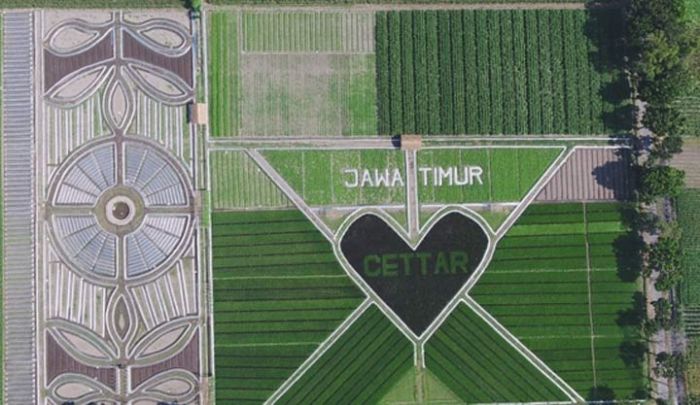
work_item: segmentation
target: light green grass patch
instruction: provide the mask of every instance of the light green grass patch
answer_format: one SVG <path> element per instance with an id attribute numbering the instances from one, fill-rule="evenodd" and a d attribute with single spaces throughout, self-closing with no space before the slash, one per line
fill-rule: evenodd
<path id="1" fill-rule="evenodd" d="M 406 373 L 378 403 L 382 405 L 411 405 L 415 404 L 454 405 L 458 405 L 464 402 L 455 394 L 431 372 L 426 369 L 420 369 L 414 368 Z"/>
<path id="2" fill-rule="evenodd" d="M 561 152 L 561 148 L 484 148 L 482 149 L 427 149 L 418 153 L 418 180 L 420 201 L 425 204 L 438 203 L 516 202 L 521 200 Z M 481 176 L 468 175 L 467 173 L 476 173 L 475 169 L 481 172 Z M 466 167 L 473 167 L 469 172 L 464 171 Z"/>
<path id="3" fill-rule="evenodd" d="M 404 155 L 402 151 L 394 150 L 266 150 L 262 153 L 268 161 L 300 196 L 311 206 L 403 205 L 405 200 L 405 190 Z M 376 184 L 377 175 L 386 180 L 387 172 L 389 181 L 388 186 Z M 359 170 L 359 177 L 357 187 L 351 187 L 355 182 L 355 174 L 348 173 L 347 170 Z M 371 182 L 361 183 L 363 170 L 367 171 Z M 399 174 L 402 182 L 393 182 L 395 172 Z"/>
<path id="4" fill-rule="evenodd" d="M 210 133 L 214 137 L 222 137 L 237 136 L 240 125 L 240 106 L 239 102 L 240 86 L 239 59 L 240 59 L 238 30 L 239 20 L 239 13 L 234 11 L 213 11 L 209 16 L 208 50 L 209 98 Z"/>

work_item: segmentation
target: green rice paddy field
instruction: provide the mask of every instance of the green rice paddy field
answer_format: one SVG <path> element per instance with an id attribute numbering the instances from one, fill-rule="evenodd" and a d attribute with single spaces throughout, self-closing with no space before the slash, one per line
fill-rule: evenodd
<path id="1" fill-rule="evenodd" d="M 642 399 L 647 394 L 644 373 L 644 345 L 639 334 L 642 311 L 638 279 L 639 264 L 625 258 L 634 256 L 637 240 L 630 236 L 623 220 L 625 208 L 618 204 L 568 204 L 531 205 L 498 245 L 493 260 L 469 295 L 587 400 Z M 332 332 L 360 305 L 364 296 L 340 268 L 331 247 L 305 217 L 295 210 L 222 212 L 213 215 L 214 295 L 214 318 L 216 365 L 216 396 L 219 401 L 261 402 L 272 394 Z M 413 351 L 409 340 L 372 304 L 279 400 L 283 403 L 302 403 L 309 398 L 323 398 L 329 403 L 341 403 L 349 397 L 368 403 L 394 403 L 392 399 L 424 394 L 426 386 L 439 387 L 440 397 L 451 397 L 463 402 L 513 402 L 566 400 L 564 394 L 543 376 L 466 305 L 460 305 L 430 339 L 424 351 L 431 384 L 416 379 L 413 385 L 405 378 L 413 368 Z"/>
<path id="2" fill-rule="evenodd" d="M 644 307 L 639 282 L 639 263 L 629 259 L 637 257 L 638 240 L 629 234 L 622 222 L 624 208 L 617 204 L 578 204 L 532 205 L 499 243 L 493 259 L 483 276 L 469 294 L 586 399 L 645 399 L 644 359 L 645 347 L 639 333 Z"/>

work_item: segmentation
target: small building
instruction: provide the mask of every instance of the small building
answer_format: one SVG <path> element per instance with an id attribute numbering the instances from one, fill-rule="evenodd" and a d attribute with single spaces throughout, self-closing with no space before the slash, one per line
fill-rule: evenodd
<path id="1" fill-rule="evenodd" d="M 206 103 L 190 103 L 190 119 L 192 123 L 204 125 L 208 125 L 208 107 Z"/>
<path id="2" fill-rule="evenodd" d="M 422 146 L 422 139 L 421 135 L 407 135 L 405 134 L 400 136 L 400 144 L 401 150 L 416 151 L 420 150 Z"/>

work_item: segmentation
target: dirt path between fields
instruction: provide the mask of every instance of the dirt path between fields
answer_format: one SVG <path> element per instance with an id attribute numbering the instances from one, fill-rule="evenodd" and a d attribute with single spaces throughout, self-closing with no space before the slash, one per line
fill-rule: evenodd
<path id="1" fill-rule="evenodd" d="M 590 8 L 617 8 L 622 6 L 621 2 L 599 3 L 592 3 L 579 2 L 575 3 L 476 3 L 468 4 L 446 3 L 424 4 L 356 4 L 352 5 L 342 4 L 330 4 L 322 6 L 316 5 L 253 5 L 206 5 L 205 10 L 244 10 L 267 11 L 317 11 L 342 10 L 361 12 L 370 12 L 388 10 L 582 10 Z"/>

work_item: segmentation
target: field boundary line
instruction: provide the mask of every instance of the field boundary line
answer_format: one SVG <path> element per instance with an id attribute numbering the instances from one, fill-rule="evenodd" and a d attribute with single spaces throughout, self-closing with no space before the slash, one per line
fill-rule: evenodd
<path id="1" fill-rule="evenodd" d="M 585 402 L 585 399 L 562 379 L 559 375 L 552 370 L 508 330 L 495 319 L 488 312 L 469 296 L 465 296 L 462 301 L 471 309 L 497 333 L 546 377 L 574 402 Z"/>
<path id="2" fill-rule="evenodd" d="M 408 233 L 410 239 L 416 239 L 419 235 L 420 223 L 420 205 L 418 197 L 417 154 L 415 150 L 407 150 L 404 154 L 405 173 L 406 203 L 405 209 L 406 209 Z"/>
<path id="3" fill-rule="evenodd" d="M 313 345 L 318 345 L 323 342 L 288 342 L 286 343 L 254 343 L 232 344 L 218 344 L 217 347 L 260 347 L 281 346 L 290 346 Z"/>
<path id="4" fill-rule="evenodd" d="M 521 2 L 517 3 L 482 3 L 460 4 L 439 2 L 431 4 L 371 4 L 359 3 L 350 5 L 344 4 L 316 5 L 291 5 L 274 8 L 268 5 L 244 4 L 246 5 L 218 4 L 214 5 L 206 3 L 205 8 L 216 10 L 235 10 L 261 12 L 279 12 L 283 13 L 296 12 L 329 12 L 348 11 L 352 12 L 367 11 L 430 10 L 586 10 L 590 5 L 584 1 L 576 2 L 546 3 L 548 2 L 534 3 Z M 597 8 L 616 8 L 621 6 L 618 2 L 593 4 Z"/>
<path id="5" fill-rule="evenodd" d="M 246 152 L 265 173 L 280 189 L 290 200 L 314 225 L 332 245 L 335 241 L 334 234 L 330 228 L 320 219 L 306 203 L 300 195 L 296 193 L 275 169 L 267 161 L 258 150 L 247 150 Z"/>
<path id="6" fill-rule="evenodd" d="M 219 149 L 235 148 L 242 149 L 257 148 L 263 150 L 267 149 L 284 150 L 307 149 L 337 150 L 358 149 L 388 149 L 397 150 L 396 141 L 393 137 L 374 135 L 332 136 L 317 135 L 309 136 L 239 136 L 230 135 L 210 138 L 208 144 L 210 148 Z M 555 142 L 559 143 L 586 142 L 592 143 L 601 142 L 601 144 L 576 145 L 580 148 L 590 148 L 611 149 L 630 148 L 625 138 L 603 138 L 595 137 L 579 138 L 573 137 L 569 138 L 540 136 L 522 137 L 523 136 L 501 137 L 464 136 L 456 135 L 449 137 L 431 136 L 425 138 L 422 150 L 449 149 L 482 149 L 486 148 L 521 149 L 525 148 L 538 149 L 549 149 L 565 147 L 567 145 L 539 145 L 534 142 Z"/>
<path id="7" fill-rule="evenodd" d="M 587 209 L 585 201 L 582 206 L 584 229 L 584 239 L 586 255 L 587 273 L 587 285 L 588 309 L 590 332 L 591 359 L 592 365 L 593 387 L 597 387 L 596 363 L 595 352 L 594 321 L 593 323 L 592 296 L 591 267 L 590 245 L 588 235 L 588 230 Z"/>
<path id="8" fill-rule="evenodd" d="M 337 342 L 337 341 L 373 303 L 369 298 L 366 298 L 331 334 L 294 372 L 264 403 L 265 405 L 274 404 L 305 374 L 307 370 L 313 366 L 320 357 Z"/>
<path id="9" fill-rule="evenodd" d="M 293 276 L 245 276 L 223 277 L 216 277 L 215 280 L 244 280 L 267 279 L 300 279 L 333 278 L 346 278 L 345 274 L 340 275 L 315 275 Z"/>

